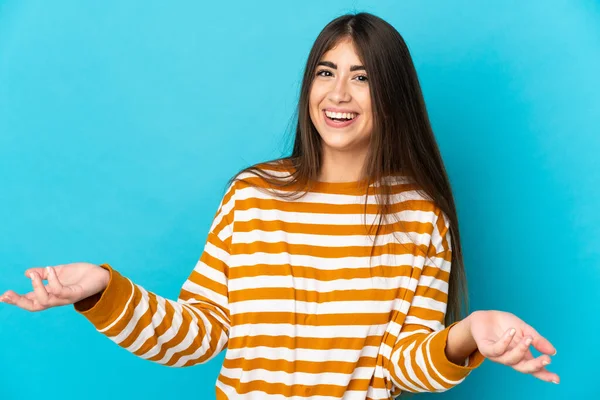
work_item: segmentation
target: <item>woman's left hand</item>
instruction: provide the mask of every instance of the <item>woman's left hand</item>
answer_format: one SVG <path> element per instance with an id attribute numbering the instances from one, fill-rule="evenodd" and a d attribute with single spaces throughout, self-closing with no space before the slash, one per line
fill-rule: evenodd
<path id="1" fill-rule="evenodd" d="M 477 311 L 468 316 L 471 334 L 481 354 L 492 361 L 509 366 L 520 372 L 532 375 L 544 381 L 559 383 L 559 375 L 548 371 L 545 367 L 551 362 L 550 356 L 556 355 L 556 350 L 548 340 L 539 334 L 536 330 L 514 315 L 506 312 L 490 310 L 488 311 Z M 531 352 L 530 344 L 542 354 L 535 359 Z"/>

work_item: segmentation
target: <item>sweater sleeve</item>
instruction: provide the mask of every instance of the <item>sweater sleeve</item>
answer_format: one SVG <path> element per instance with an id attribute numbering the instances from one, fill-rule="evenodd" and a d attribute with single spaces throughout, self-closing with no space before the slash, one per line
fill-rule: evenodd
<path id="1" fill-rule="evenodd" d="M 455 324 L 445 327 L 444 322 L 447 307 L 448 289 L 451 261 L 451 238 L 447 218 L 441 211 L 433 224 L 433 229 L 427 257 L 419 276 L 415 292 L 405 320 L 391 352 L 389 372 L 393 384 L 401 390 L 409 392 L 443 392 L 461 383 L 469 373 L 483 362 L 484 358 L 478 350 L 469 356 L 463 365 L 457 365 L 446 358 L 445 349 L 449 330 Z"/>
<path id="2" fill-rule="evenodd" d="M 110 272 L 110 281 L 104 291 L 74 304 L 75 309 L 92 323 L 97 330 L 125 349 L 142 358 L 172 367 L 184 367 L 207 362 L 227 346 L 230 327 L 227 282 L 233 219 L 233 188 L 230 187 L 220 204 L 209 232 L 202 254 L 181 289 L 177 301 L 167 299 L 146 290 L 121 274 L 107 264 L 100 265 Z"/>

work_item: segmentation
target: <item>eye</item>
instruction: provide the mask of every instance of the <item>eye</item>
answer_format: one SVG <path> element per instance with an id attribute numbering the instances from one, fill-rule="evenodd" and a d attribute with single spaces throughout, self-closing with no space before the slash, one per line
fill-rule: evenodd
<path id="1" fill-rule="evenodd" d="M 320 70 L 315 74 L 318 76 L 322 76 L 326 77 L 327 76 L 332 76 L 331 71 L 327 70 Z"/>
<path id="2" fill-rule="evenodd" d="M 366 82 L 368 81 L 368 77 L 365 75 L 360 75 L 356 77 L 356 79 L 362 82 Z"/>

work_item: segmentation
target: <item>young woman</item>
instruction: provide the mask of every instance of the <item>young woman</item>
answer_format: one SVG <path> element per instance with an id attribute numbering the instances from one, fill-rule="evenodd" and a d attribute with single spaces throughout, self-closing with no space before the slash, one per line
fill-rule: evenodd
<path id="1" fill-rule="evenodd" d="M 545 369 L 556 349 L 543 337 L 516 316 L 502 311 L 475 311 L 464 318 L 466 291 L 457 216 L 450 185 L 431 129 L 418 80 L 407 46 L 396 29 L 378 17 L 364 13 L 336 18 L 321 31 L 308 57 L 299 102 L 295 143 L 291 156 L 255 165 L 237 174 L 230 182 L 212 224 L 203 253 L 174 302 L 140 288 L 107 264 L 78 263 L 26 270 L 34 291 L 22 296 L 8 290 L 0 300 L 34 312 L 69 303 L 107 337 L 138 356 L 170 366 L 189 366 L 204 363 L 226 348 L 226 357 L 216 384 L 216 399 L 273 399 L 324 396 L 331 399 L 389 399 L 403 392 L 444 391 L 458 384 L 486 358 L 556 384 L 560 378 Z M 530 345 L 543 354 L 534 358 Z"/>

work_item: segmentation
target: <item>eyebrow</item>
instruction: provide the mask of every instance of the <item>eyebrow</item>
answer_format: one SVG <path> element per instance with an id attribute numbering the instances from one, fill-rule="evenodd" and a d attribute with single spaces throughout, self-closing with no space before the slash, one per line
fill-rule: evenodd
<path id="1" fill-rule="evenodd" d="M 328 67 L 333 69 L 337 69 L 337 65 L 335 63 L 328 61 L 321 61 L 316 65 L 320 65 Z M 350 71 L 365 70 L 366 70 L 364 66 L 360 65 L 353 65 L 350 67 Z"/>

